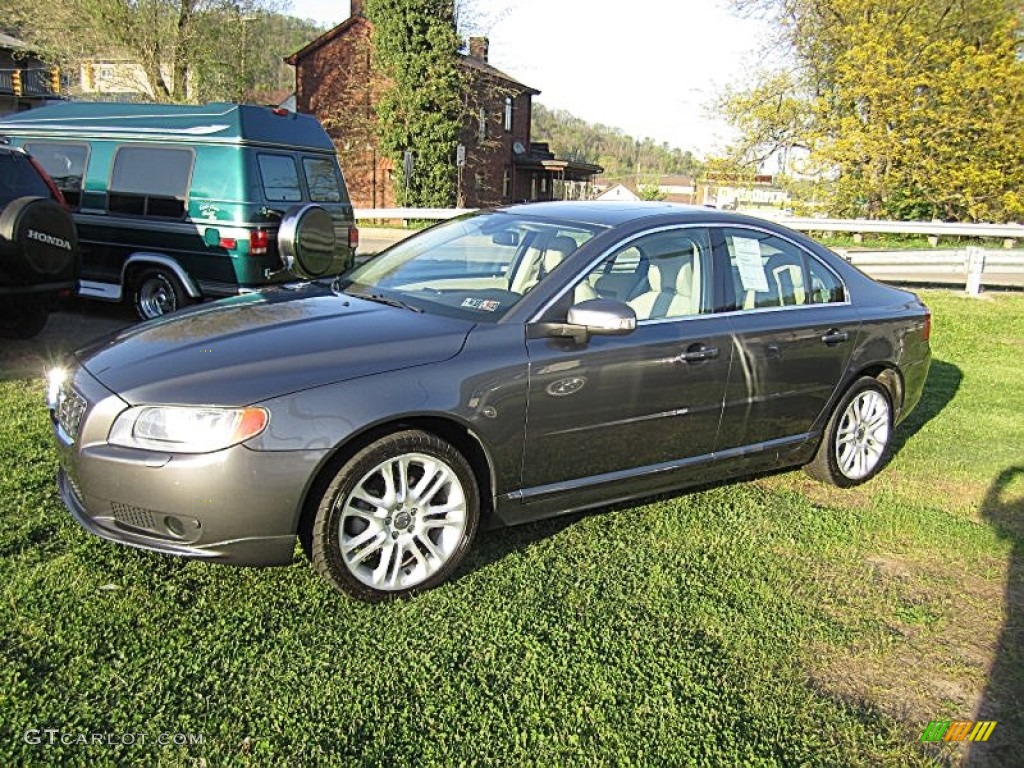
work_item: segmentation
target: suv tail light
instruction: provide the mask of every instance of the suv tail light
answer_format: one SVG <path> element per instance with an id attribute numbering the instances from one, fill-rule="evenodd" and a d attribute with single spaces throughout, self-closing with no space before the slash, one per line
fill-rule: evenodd
<path id="1" fill-rule="evenodd" d="M 931 327 L 932 316 L 930 311 L 926 310 L 922 332 L 923 341 L 927 342 L 930 341 Z"/>
<path id="2" fill-rule="evenodd" d="M 353 226 L 348 229 L 348 247 L 354 250 L 358 248 L 359 242 L 359 229 Z"/>
<path id="3" fill-rule="evenodd" d="M 33 166 L 47 186 L 55 200 L 63 207 L 67 210 L 71 210 L 63 194 L 56 184 L 37 160 L 30 155 L 28 157 L 29 163 Z"/>
<path id="4" fill-rule="evenodd" d="M 269 239 L 267 230 L 263 228 L 259 228 L 252 232 L 250 242 L 250 255 L 266 255 L 268 251 L 268 245 Z"/>

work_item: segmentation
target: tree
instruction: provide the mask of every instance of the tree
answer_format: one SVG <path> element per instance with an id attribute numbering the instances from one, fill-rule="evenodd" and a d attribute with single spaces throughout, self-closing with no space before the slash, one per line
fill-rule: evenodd
<path id="1" fill-rule="evenodd" d="M 1006 0 L 736 0 L 740 9 L 772 14 L 782 42 L 791 52 L 793 65 L 782 72 L 766 73 L 750 88 L 729 93 L 720 107 L 742 134 L 734 152 L 753 160 L 800 145 L 810 149 L 819 175 L 833 179 L 831 204 L 835 213 L 878 217 L 1009 220 L 1024 216 L 1020 189 L 1024 187 L 1024 62 L 1020 59 L 1022 31 L 1019 3 Z"/>
<path id="2" fill-rule="evenodd" d="M 617 182 L 641 184 L 649 175 L 655 178 L 668 174 L 695 176 L 701 172 L 701 165 L 692 152 L 670 147 L 667 143 L 657 144 L 649 137 L 639 141 L 623 133 L 621 129 L 591 124 L 564 110 L 552 110 L 538 103 L 533 105 L 533 122 L 532 131 L 534 140 L 547 142 L 556 155 L 576 161 L 599 164 L 604 168 L 604 177 Z"/>
<path id="3" fill-rule="evenodd" d="M 375 71 L 387 84 L 376 103 L 377 131 L 381 151 L 391 158 L 395 171 L 396 197 L 403 205 L 433 207 L 452 206 L 456 200 L 456 149 L 463 115 L 462 96 L 465 90 L 456 58 L 460 43 L 456 29 L 454 3 L 450 0 L 366 0 L 365 11 L 373 26 L 373 60 Z M 403 158 L 406 151 L 413 153 L 412 176 L 405 177 Z"/>
<path id="4" fill-rule="evenodd" d="M 277 0 L 6 0 L 5 24 L 44 58 L 71 70 L 98 56 L 122 56 L 139 64 L 146 76 L 154 98 L 159 101 L 243 100 L 255 90 L 276 86 L 282 77 L 280 57 L 311 38 L 311 25 L 298 21 L 301 32 L 297 39 L 294 22 L 283 24 L 289 34 L 282 34 L 280 17 L 272 12 Z"/>

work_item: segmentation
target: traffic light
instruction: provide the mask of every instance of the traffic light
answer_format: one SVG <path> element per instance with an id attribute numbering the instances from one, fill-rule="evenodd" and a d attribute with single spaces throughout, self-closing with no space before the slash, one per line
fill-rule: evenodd
<path id="1" fill-rule="evenodd" d="M 60 93 L 60 66 L 54 66 L 51 71 L 51 83 L 52 93 L 56 94 Z"/>
<path id="2" fill-rule="evenodd" d="M 14 96 L 19 97 L 22 95 L 21 70 L 14 69 L 12 73 L 11 79 Z"/>

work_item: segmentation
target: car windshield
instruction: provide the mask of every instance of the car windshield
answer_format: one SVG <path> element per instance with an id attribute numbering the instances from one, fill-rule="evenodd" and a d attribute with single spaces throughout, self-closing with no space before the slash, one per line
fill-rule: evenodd
<path id="1" fill-rule="evenodd" d="M 501 212 L 490 212 L 457 219 L 427 230 L 403 242 L 345 275 L 337 284 L 338 289 L 348 294 L 408 307 L 422 311 L 485 322 L 495 322 L 507 313 L 522 297 L 561 265 L 566 258 L 597 233 L 597 229 L 580 225 L 535 219 Z"/>

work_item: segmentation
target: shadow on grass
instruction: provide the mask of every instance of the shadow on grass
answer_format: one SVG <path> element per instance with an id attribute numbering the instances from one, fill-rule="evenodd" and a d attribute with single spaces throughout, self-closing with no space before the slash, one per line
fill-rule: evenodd
<path id="1" fill-rule="evenodd" d="M 906 443 L 926 424 L 942 412 L 954 398 L 959 389 L 963 376 L 960 368 L 950 363 L 933 358 L 925 384 L 921 400 L 916 407 L 896 431 L 893 439 L 891 455 L 899 452 Z"/>
<path id="2" fill-rule="evenodd" d="M 1012 550 L 1007 575 L 1003 606 L 1005 619 L 987 684 L 974 719 L 998 722 L 988 742 L 971 744 L 966 762 L 972 768 L 1015 768 L 1024 764 L 1024 489 L 1024 466 L 1013 466 L 1001 472 L 989 489 L 981 511 L 983 517 L 1000 537 L 1012 542 Z"/>

